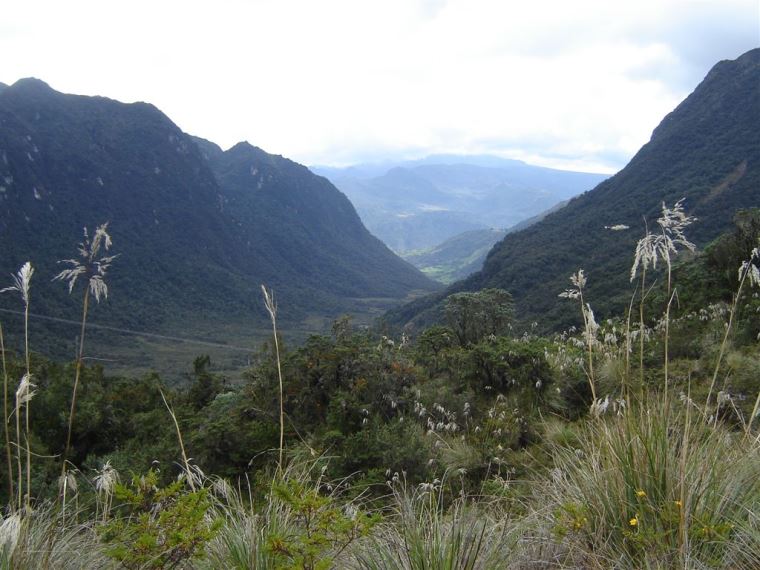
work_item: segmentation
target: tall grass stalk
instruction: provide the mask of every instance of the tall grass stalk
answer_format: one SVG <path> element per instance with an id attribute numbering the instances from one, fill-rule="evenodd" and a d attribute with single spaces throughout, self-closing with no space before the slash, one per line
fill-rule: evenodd
<path id="1" fill-rule="evenodd" d="M 30 434 L 29 403 L 34 393 L 30 387 L 34 386 L 31 382 L 31 373 L 29 343 L 29 323 L 30 287 L 31 279 L 34 273 L 31 263 L 27 261 L 13 277 L 14 284 L 1 290 L 0 293 L 16 291 L 20 294 L 24 303 L 24 339 L 26 372 L 16 392 L 16 421 L 17 443 L 20 447 L 20 405 L 24 403 L 24 412 L 26 460 L 26 505 L 28 511 L 31 507 L 31 450 L 29 438 Z M 18 508 L 21 509 L 22 485 L 22 478 L 20 464 L 20 451 L 18 451 L 19 472 L 18 477 Z M 22 392 L 25 387 L 26 393 Z"/>
<path id="2" fill-rule="evenodd" d="M 658 260 L 662 260 L 667 266 L 667 302 L 665 317 L 664 364 L 665 397 L 668 398 L 669 372 L 668 368 L 669 362 L 668 350 L 670 311 L 672 300 L 672 255 L 677 254 L 679 245 L 693 251 L 697 248 L 693 243 L 687 240 L 684 233 L 685 228 L 697 219 L 686 214 L 683 207 L 683 197 L 670 208 L 663 202 L 661 216 L 656 220 L 661 230 L 660 234 L 650 234 L 645 219 L 645 235 L 637 244 L 635 252 L 634 262 L 631 269 L 630 280 L 634 281 L 639 267 L 641 267 L 642 279 L 642 292 L 640 302 L 640 355 L 641 381 L 643 387 L 643 344 L 645 285 L 646 270 L 649 265 L 656 269 Z"/>
<path id="3" fill-rule="evenodd" d="M 587 351 L 588 367 L 586 373 L 589 383 L 592 395 L 592 407 L 597 401 L 593 363 L 593 343 L 598 329 L 598 325 L 595 321 L 593 312 L 589 304 L 584 302 L 583 294 L 583 290 L 587 282 L 583 269 L 579 269 L 577 273 L 571 275 L 570 280 L 574 288 L 565 290 L 558 297 L 579 300 L 584 326 L 584 335 L 587 347 Z"/>
<path id="4" fill-rule="evenodd" d="M 744 261 L 739 268 L 738 273 L 739 279 L 739 283 L 737 291 L 733 299 L 729 314 L 729 320 L 724 332 L 710 386 L 705 404 L 706 413 L 709 413 L 710 402 L 727 344 L 736 315 L 740 298 L 745 281 L 750 280 L 750 284 L 760 286 L 760 272 L 755 264 L 755 260 L 760 260 L 760 250 L 756 247 L 751 253 L 748 261 Z M 714 419 L 717 423 L 717 408 Z"/>
<path id="5" fill-rule="evenodd" d="M 279 385 L 279 419 L 280 427 L 279 442 L 278 471 L 282 474 L 283 466 L 284 434 L 284 399 L 283 384 L 276 321 L 277 308 L 272 291 L 268 291 L 262 283 L 261 288 L 264 296 L 265 306 L 271 320 L 273 329 L 273 336 Z"/>
<path id="6" fill-rule="evenodd" d="M 0 353 L 2 353 L 3 383 L 3 428 L 5 436 L 5 440 L 7 467 L 8 496 L 10 501 L 14 496 L 14 490 L 13 485 L 14 477 L 9 424 L 8 393 L 8 375 L 4 340 L 3 329 L 0 323 Z"/>
<path id="7" fill-rule="evenodd" d="M 174 412 L 167 400 L 162 390 L 158 388 L 164 404 L 168 411 L 173 421 L 175 428 L 182 456 L 185 473 L 192 491 L 196 491 L 194 479 L 195 479 L 194 473 L 191 467 L 186 453 L 181 431 L 178 421 Z"/>
<path id="8" fill-rule="evenodd" d="M 760 409 L 760 391 L 759 391 L 752 411 L 748 421 L 746 425 L 745 432 L 746 437 L 749 437 L 751 433 L 751 428 L 755 417 L 757 416 Z"/>
<path id="9" fill-rule="evenodd" d="M 621 397 L 625 398 L 628 402 L 630 399 L 629 387 L 630 381 L 630 355 L 632 351 L 631 338 L 631 316 L 633 309 L 633 304 L 635 299 L 636 291 L 635 289 L 629 304 L 626 316 L 626 325 L 625 358 L 625 369 L 621 389 Z"/>
<path id="10" fill-rule="evenodd" d="M 108 298 L 108 288 L 105 282 L 106 273 L 116 256 L 99 256 L 101 249 L 107 252 L 113 243 L 107 231 L 108 223 L 104 223 L 97 228 L 91 240 L 87 228 L 83 230 L 84 238 L 78 247 L 79 258 L 58 261 L 70 266 L 56 275 L 54 279 L 67 282 L 70 294 L 72 292 L 76 282 L 81 275 L 87 280 L 83 300 L 83 309 L 77 357 L 75 368 L 75 376 L 67 430 L 66 442 L 62 457 L 61 468 L 61 477 L 65 476 L 76 410 L 77 397 L 84 353 L 84 344 L 89 303 L 91 294 L 95 297 L 96 302 L 100 302 L 101 297 Z"/>

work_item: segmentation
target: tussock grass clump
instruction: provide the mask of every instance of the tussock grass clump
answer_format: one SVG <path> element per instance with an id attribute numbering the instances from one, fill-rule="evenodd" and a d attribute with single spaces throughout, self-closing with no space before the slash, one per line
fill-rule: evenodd
<path id="1" fill-rule="evenodd" d="M 589 421 L 582 430 L 579 448 L 554 447 L 554 468 L 541 490 L 552 506 L 553 533 L 568 549 L 566 563 L 571 566 L 630 567 L 733 568 L 760 567 L 760 543 L 757 539 L 757 513 L 760 509 L 760 481 L 757 468 L 760 463 L 760 448 L 740 434 L 706 424 L 703 417 L 691 413 L 692 402 L 684 396 L 681 402 L 666 404 L 661 398 L 635 405 L 624 414 Z"/>
<path id="2" fill-rule="evenodd" d="M 73 522 L 78 516 L 70 516 L 65 519 L 59 515 L 58 506 L 53 503 L 45 503 L 23 516 L 17 513 L 6 518 L 0 526 L 0 569 L 39 569 L 82 570 L 115 568 L 115 566 L 106 556 L 92 520 L 81 524 Z"/>
<path id="3" fill-rule="evenodd" d="M 481 570 L 510 567 L 510 560 L 513 553 L 512 545 L 516 543 L 515 528 L 508 519 L 498 520 L 484 510 L 463 497 L 456 499 L 447 509 L 441 484 L 438 480 L 410 489 L 405 484 L 396 484 L 393 488 L 391 511 L 385 522 L 380 524 L 372 535 L 355 549 L 351 568 L 366 570 Z"/>

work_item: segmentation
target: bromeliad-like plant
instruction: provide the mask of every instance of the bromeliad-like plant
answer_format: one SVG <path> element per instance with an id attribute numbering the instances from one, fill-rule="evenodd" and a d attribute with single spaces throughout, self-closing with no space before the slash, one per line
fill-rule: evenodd
<path id="1" fill-rule="evenodd" d="M 65 475 L 67 458 L 70 447 L 72 429 L 75 416 L 78 387 L 82 366 L 86 325 L 89 303 L 91 295 L 95 297 L 96 302 L 100 302 L 101 297 L 108 298 L 108 288 L 105 282 L 106 272 L 117 255 L 105 256 L 100 253 L 108 251 L 112 244 L 111 238 L 107 231 L 108 222 L 97 227 L 91 239 L 85 226 L 84 231 L 84 238 L 78 247 L 79 258 L 62 260 L 58 262 L 67 264 L 71 267 L 60 272 L 53 280 L 67 281 L 70 295 L 79 277 L 87 280 L 87 285 L 84 292 L 82 317 L 73 391 L 69 417 L 65 449 L 62 458 L 62 469 L 61 476 Z"/>

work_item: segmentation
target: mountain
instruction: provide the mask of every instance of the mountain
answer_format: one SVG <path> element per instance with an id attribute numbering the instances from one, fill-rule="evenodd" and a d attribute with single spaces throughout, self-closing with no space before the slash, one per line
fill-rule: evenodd
<path id="1" fill-rule="evenodd" d="M 154 106 L 145 103 L 125 104 L 104 98 L 60 94 L 37 79 L 24 79 L 0 91 L 0 266 L 7 276 L 29 259 L 37 269 L 32 287 L 32 311 L 50 316 L 77 319 L 80 302 L 70 300 L 64 286 L 50 281 L 61 268 L 55 261 L 73 257 L 83 229 L 108 221 L 115 252 L 121 253 L 108 276 L 110 296 L 97 310 L 97 318 L 114 326 L 187 331 L 191 323 L 207 322 L 206 328 L 226 342 L 225 329 L 211 323 L 262 323 L 266 315 L 261 302 L 261 282 L 275 289 L 282 319 L 295 325 L 314 315 L 329 318 L 353 309 L 366 298 L 384 299 L 381 306 L 419 290 L 432 291 L 436 285 L 389 250 L 366 230 L 348 199 L 329 182 L 300 165 L 242 142 L 226 152 L 211 143 L 186 135 Z M 7 294 L 0 296 L 1 308 L 19 309 L 19 301 Z"/>
<path id="2" fill-rule="evenodd" d="M 480 269 L 488 253 L 495 243 L 499 241 L 506 235 L 506 231 L 495 229 L 465 231 L 432 248 L 408 253 L 403 256 L 405 260 L 409 262 L 429 276 L 445 284 L 464 278 Z"/>
<path id="3" fill-rule="evenodd" d="M 687 212 L 698 217 L 698 221 L 688 228 L 687 237 L 702 247 L 728 229 L 736 212 L 760 204 L 760 49 L 755 49 L 734 60 L 718 62 L 692 94 L 664 118 L 651 137 L 622 171 L 528 228 L 508 235 L 491 250 L 481 271 L 453 285 L 443 293 L 424 298 L 389 313 L 388 320 L 398 325 L 420 323 L 436 319 L 443 297 L 457 291 L 472 291 L 490 287 L 505 288 L 514 295 L 519 318 L 524 322 L 537 321 L 545 328 L 555 328 L 577 322 L 577 307 L 556 297 L 569 285 L 568 276 L 582 267 L 589 278 L 585 298 L 602 317 L 626 305 L 633 289 L 629 277 L 635 245 L 645 231 L 644 218 L 652 228 L 664 202 L 670 206 L 683 197 Z M 604 228 L 618 224 L 630 226 L 629 230 L 615 233 Z"/>
<path id="4" fill-rule="evenodd" d="M 447 239 L 466 231 L 496 227 L 509 227 L 546 210 L 560 202 L 591 188 L 603 179 L 605 175 L 563 171 L 529 165 L 520 161 L 487 156 L 434 155 L 420 160 L 352 166 L 344 169 L 316 167 L 316 171 L 326 176 L 351 199 L 368 228 L 396 252 L 405 253 L 437 246 Z"/>

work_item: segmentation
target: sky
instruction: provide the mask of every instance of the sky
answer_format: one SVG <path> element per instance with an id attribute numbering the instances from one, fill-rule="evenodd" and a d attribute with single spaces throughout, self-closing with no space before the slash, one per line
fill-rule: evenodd
<path id="1" fill-rule="evenodd" d="M 308 165 L 338 165 L 422 157 L 434 153 L 490 154 L 552 167 L 611 173 L 621 169 L 650 136 L 659 121 L 694 89 L 714 64 L 760 46 L 760 2 L 756 0 L 335 0 L 129 0 L 2 0 L 0 31 L 0 82 L 11 84 L 22 77 L 37 77 L 61 92 L 105 96 L 125 102 L 146 101 L 157 106 L 186 132 L 211 140 L 226 149 L 242 140 Z"/>

